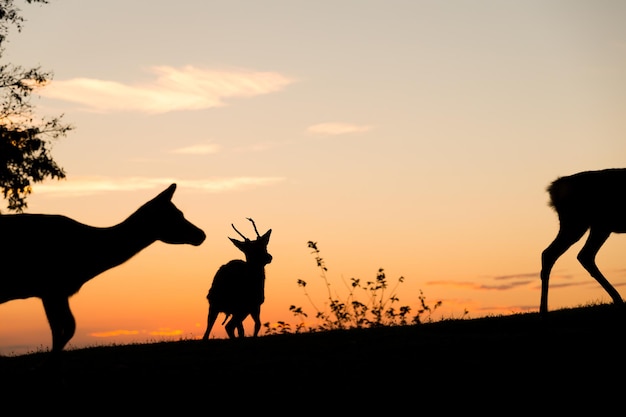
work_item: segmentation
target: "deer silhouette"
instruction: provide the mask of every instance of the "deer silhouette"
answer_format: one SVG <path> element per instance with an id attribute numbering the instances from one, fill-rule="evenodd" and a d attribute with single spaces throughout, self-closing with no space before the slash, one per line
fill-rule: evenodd
<path id="1" fill-rule="evenodd" d="M 626 233 L 626 168 L 615 168 L 595 171 L 587 171 L 559 178 L 552 182 L 547 189 L 550 197 L 550 205 L 557 213 L 560 225 L 556 238 L 542 253 L 540 314 L 545 314 L 548 310 L 548 293 L 550 272 L 558 258 L 564 253 L 589 230 L 589 236 L 577 256 L 578 260 L 585 269 L 602 287 L 610 296 L 615 304 L 623 304 L 623 300 L 617 291 L 602 274 L 596 264 L 596 255 L 611 233 Z"/>
<path id="2" fill-rule="evenodd" d="M 253 336 L 257 336 L 261 326 L 260 313 L 261 305 L 264 301 L 265 271 L 264 267 L 272 261 L 272 256 L 267 252 L 267 248 L 272 230 L 268 230 L 264 235 L 260 235 L 253 220 L 248 218 L 252 223 L 257 236 L 257 240 L 250 240 L 242 234 L 231 224 L 234 229 L 245 241 L 229 238 L 236 247 L 244 253 L 246 260 L 232 260 L 219 268 L 215 275 L 207 297 L 209 304 L 207 327 L 202 339 L 207 340 L 219 313 L 225 313 L 226 317 L 223 322 L 229 338 L 235 338 L 235 328 L 239 337 L 244 337 L 243 321 L 250 315 L 254 321 L 254 329 Z"/>
<path id="3" fill-rule="evenodd" d="M 185 219 L 184 214 L 170 201 L 177 186 L 173 184 L 153 199 L 144 204 L 124 221 L 111 227 L 92 227 L 61 215 L 27 214 L 0 215 L 0 255 L 3 266 L 0 276 L 0 304 L 11 300 L 37 297 L 41 299 L 52 334 L 52 352 L 60 352 L 74 335 L 76 324 L 69 305 L 69 298 L 78 292 L 85 283 L 103 272 L 123 263 L 157 240 L 170 244 L 183 244 L 200 245 L 206 237 L 203 231 Z"/>

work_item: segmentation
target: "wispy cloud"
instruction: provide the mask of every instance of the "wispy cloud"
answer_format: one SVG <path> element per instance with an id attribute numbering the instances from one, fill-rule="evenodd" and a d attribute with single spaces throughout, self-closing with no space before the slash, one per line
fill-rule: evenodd
<path id="1" fill-rule="evenodd" d="M 373 127 L 366 125 L 359 125 L 347 123 L 320 123 L 308 127 L 307 130 L 310 133 L 322 135 L 339 135 L 363 132 L 369 131 Z"/>
<path id="2" fill-rule="evenodd" d="M 539 283 L 539 272 L 532 272 L 530 273 L 520 273 L 487 277 L 486 280 L 501 281 L 507 281 L 506 283 L 492 284 L 476 281 L 453 281 L 449 280 L 431 281 L 427 284 L 434 285 L 445 286 L 453 288 L 458 288 L 474 290 L 499 291 L 505 291 L 521 287 Z"/>
<path id="3" fill-rule="evenodd" d="M 506 291 L 530 285 L 540 285 L 539 272 L 523 272 L 523 273 L 503 275 L 499 275 L 487 277 L 481 281 L 448 281 L 444 280 L 440 281 L 431 281 L 427 284 L 444 286 L 452 288 L 460 288 L 481 291 Z M 503 281 L 507 281 L 506 283 L 490 284 L 484 282 L 484 280 Z M 555 278 L 559 279 L 568 279 L 572 277 L 560 274 L 557 278 L 555 273 Z"/>
<path id="4" fill-rule="evenodd" d="M 213 178 L 194 180 L 186 180 L 174 178 L 144 178 L 138 177 L 120 178 L 98 177 L 82 177 L 69 180 L 49 182 L 37 184 L 33 187 L 34 194 L 45 194 L 56 197 L 81 196 L 120 191 L 134 191 L 163 188 L 175 182 L 178 187 L 212 193 L 235 191 L 246 189 L 271 186 L 286 181 L 284 177 L 233 177 Z"/>
<path id="5" fill-rule="evenodd" d="M 493 277 L 494 280 L 507 280 L 524 279 L 528 278 L 537 279 L 541 276 L 539 272 L 532 272 L 530 273 L 523 273 L 506 275 L 502 275 Z"/>
<path id="6" fill-rule="evenodd" d="M 524 286 L 536 282 L 533 280 L 528 280 L 518 281 L 510 283 L 497 285 L 492 285 L 480 283 L 469 281 L 461 281 L 441 280 L 439 281 L 430 281 L 426 283 L 429 285 L 434 285 L 474 290 L 493 290 L 500 291 L 513 289 L 517 287 Z"/>
<path id="7" fill-rule="evenodd" d="M 128 84 L 114 81 L 88 78 L 77 78 L 66 80 L 55 80 L 40 91 L 41 96 L 77 103 L 83 106 L 85 110 L 97 112 L 132 111 L 151 113 L 160 113 L 184 110 L 196 110 L 224 106 L 226 98 L 251 97 L 280 91 L 295 80 L 276 72 L 261 72 L 249 70 L 213 70 L 187 66 L 180 68 L 165 66 L 156 66 L 148 69 L 156 78 L 148 83 Z"/>
<path id="8" fill-rule="evenodd" d="M 154 336 L 181 336 L 183 333 L 183 331 L 178 329 L 160 328 L 156 330 L 148 332 L 149 335 Z"/>
<path id="9" fill-rule="evenodd" d="M 472 309 L 472 312 L 478 312 L 480 316 L 495 314 L 511 314 L 532 312 L 538 309 L 538 305 L 508 305 L 504 306 L 500 305 L 501 306 L 479 306 Z"/>
<path id="10" fill-rule="evenodd" d="M 140 332 L 136 330 L 114 330 L 110 331 L 100 332 L 95 332 L 89 334 L 93 337 L 102 338 L 104 338 L 121 336 L 125 336 L 138 335 Z"/>
<path id="11" fill-rule="evenodd" d="M 238 146 L 230 148 L 226 148 L 221 145 L 214 143 L 201 143 L 171 150 L 170 153 L 192 155 L 202 155 L 215 154 L 223 151 L 230 152 L 246 153 L 251 152 L 262 152 L 274 148 L 291 144 L 293 142 L 289 140 L 284 141 L 263 141 L 242 146 Z"/>
<path id="12" fill-rule="evenodd" d="M 226 191 L 236 191 L 242 189 L 262 187 L 274 185 L 287 180 L 283 177 L 230 177 L 228 178 L 219 178 L 203 180 L 186 181 L 179 181 L 178 183 L 183 187 L 214 193 Z"/>
<path id="13" fill-rule="evenodd" d="M 428 285 L 445 286 L 451 288 L 457 288 L 482 291 L 506 291 L 522 287 L 529 286 L 538 290 L 541 286 L 540 276 L 539 272 L 533 272 L 531 273 L 523 273 L 495 276 L 486 279 L 497 281 L 506 281 L 508 282 L 495 285 L 477 281 L 457 281 L 447 280 L 431 281 L 427 282 Z M 594 285 L 598 285 L 596 281 L 590 277 L 581 279 L 575 279 L 573 275 L 565 274 L 554 271 L 551 277 L 550 284 L 550 288 L 564 288 Z M 626 286 L 626 281 L 613 284 L 615 287 Z"/>
<path id="14" fill-rule="evenodd" d="M 180 154 L 202 155 L 213 154 L 217 153 L 221 149 L 220 145 L 212 143 L 204 143 L 202 144 L 198 144 L 172 150 L 171 153 Z"/>
<path id="15" fill-rule="evenodd" d="M 156 330 L 131 330 L 119 329 L 100 332 L 94 332 L 90 333 L 90 336 L 98 338 L 110 338 L 122 336 L 136 336 L 142 334 L 152 336 L 165 336 L 169 337 L 174 336 L 181 336 L 183 333 L 183 331 L 178 329 L 160 328 Z"/>

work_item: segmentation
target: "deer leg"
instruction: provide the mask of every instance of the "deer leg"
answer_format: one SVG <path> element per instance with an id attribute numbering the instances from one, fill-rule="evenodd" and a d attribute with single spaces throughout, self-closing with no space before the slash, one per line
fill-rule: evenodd
<path id="1" fill-rule="evenodd" d="M 618 292 L 608 281 L 603 275 L 597 266 L 595 260 L 598 251 L 608 238 L 611 232 L 606 230 L 600 230 L 592 228 L 586 242 L 576 258 L 589 273 L 604 289 L 611 297 L 615 304 L 623 304 L 623 300 Z"/>
<path id="2" fill-rule="evenodd" d="M 541 293 L 540 312 L 542 315 L 548 312 L 548 297 L 549 279 L 552 268 L 559 257 L 564 253 L 576 242 L 583 236 L 587 229 L 587 226 L 582 224 L 567 224 L 562 222 L 559 232 L 553 242 L 543 251 L 541 256 L 542 266 L 540 275 L 542 283 Z"/>
<path id="3" fill-rule="evenodd" d="M 239 323 L 238 324 L 236 327 L 238 337 L 245 337 L 245 333 L 243 323 L 243 321 Z"/>
<path id="4" fill-rule="evenodd" d="M 251 315 L 254 321 L 254 331 L 253 335 L 254 337 L 258 336 L 261 327 L 260 312 L 260 306 L 257 306 L 252 310 Z"/>
<path id="5" fill-rule="evenodd" d="M 74 335 L 76 326 L 75 321 L 69 306 L 69 301 L 67 297 L 61 296 L 53 296 L 51 297 L 42 298 L 44 308 L 52 333 L 52 352 L 60 352 Z"/>
<path id="6" fill-rule="evenodd" d="M 219 314 L 219 311 L 210 307 L 209 308 L 209 309 L 207 321 L 207 327 L 205 332 L 202 338 L 202 340 L 208 340 L 209 336 L 209 335 L 216 320 Z"/>
<path id="7" fill-rule="evenodd" d="M 239 339 L 244 337 L 243 321 L 247 316 L 247 314 L 234 313 L 229 321 L 225 326 L 226 331 L 230 339 L 231 338 L 236 338 L 235 329 L 237 329 Z"/>

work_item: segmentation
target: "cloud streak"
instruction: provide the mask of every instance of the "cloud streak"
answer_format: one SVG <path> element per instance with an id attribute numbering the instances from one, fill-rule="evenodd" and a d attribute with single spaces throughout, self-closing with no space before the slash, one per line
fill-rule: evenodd
<path id="1" fill-rule="evenodd" d="M 137 330 L 129 330 L 121 329 L 99 332 L 93 332 L 89 335 L 96 338 L 111 338 L 123 336 L 136 336 L 142 334 L 146 334 L 150 336 L 170 337 L 183 335 L 183 331 L 178 329 L 162 328 L 158 328 L 160 329 L 148 331 L 144 330 L 141 331 Z"/>
<path id="2" fill-rule="evenodd" d="M 214 154 L 220 152 L 221 146 L 217 144 L 211 143 L 204 143 L 176 149 L 175 149 L 170 152 L 176 154 L 197 155 L 201 155 Z"/>
<path id="3" fill-rule="evenodd" d="M 428 285 L 439 286 L 445 286 L 451 288 L 456 288 L 481 291 L 506 291 L 515 289 L 519 287 L 529 286 L 538 289 L 541 287 L 540 275 L 538 271 L 531 273 L 524 273 L 496 276 L 489 278 L 495 281 L 508 281 L 505 283 L 494 285 L 471 281 L 459 281 L 445 280 L 431 281 L 427 282 Z M 550 288 L 562 288 L 586 286 L 599 284 L 589 276 L 589 279 L 575 280 L 572 275 L 558 274 L 554 273 L 550 281 Z M 614 287 L 626 286 L 626 282 L 621 282 L 613 284 Z"/>
<path id="4" fill-rule="evenodd" d="M 98 177 L 80 177 L 70 180 L 37 184 L 33 188 L 34 194 L 44 194 L 56 197 L 81 196 L 99 194 L 108 192 L 131 191 L 136 191 L 162 188 L 174 183 L 183 188 L 210 193 L 230 192 L 275 185 L 285 181 L 284 177 L 228 177 L 193 180 L 186 180 L 174 178 L 146 178 L 138 177 L 120 178 Z"/>
<path id="5" fill-rule="evenodd" d="M 530 273 L 520 273 L 490 277 L 489 279 L 496 281 L 508 281 L 505 283 L 500 283 L 495 285 L 469 281 L 453 281 L 449 280 L 431 281 L 427 283 L 430 285 L 435 285 L 472 290 L 495 291 L 506 291 L 517 288 L 539 283 L 539 272 L 532 272 Z"/>
<path id="6" fill-rule="evenodd" d="M 127 336 L 138 335 L 140 332 L 136 330 L 111 330 L 113 331 L 97 332 L 91 333 L 90 336 L 98 338 L 105 338 L 121 336 Z"/>
<path id="7" fill-rule="evenodd" d="M 162 113 L 174 111 L 197 110 L 224 106 L 227 99 L 236 98 L 247 98 L 279 91 L 295 81 L 277 72 L 263 72 L 248 70 L 217 70 L 203 69 L 192 66 L 177 68 L 166 66 L 155 66 L 148 70 L 156 77 L 153 81 L 141 84 L 126 84 L 114 81 L 88 78 L 77 78 L 66 80 L 54 80 L 39 92 L 43 96 L 49 98 L 77 103 L 88 111 L 105 113 L 127 111 L 150 113 Z"/>
<path id="8" fill-rule="evenodd" d="M 495 285 L 490 285 L 484 284 L 468 281 L 459 281 L 442 280 L 438 281 L 430 281 L 425 284 L 430 285 L 435 285 L 442 286 L 465 289 L 474 290 L 494 290 L 499 291 L 510 290 L 518 287 L 527 285 L 536 282 L 533 280 L 523 280 L 505 284 Z"/>
<path id="9" fill-rule="evenodd" d="M 321 135 L 340 135 L 364 132 L 367 132 L 373 128 L 370 126 L 364 125 L 360 125 L 345 123 L 320 123 L 308 127 L 307 130 L 309 133 Z"/>
<path id="10" fill-rule="evenodd" d="M 515 274 L 496 276 L 492 278 L 495 280 L 505 280 L 520 279 L 524 279 L 529 278 L 536 279 L 540 278 L 540 273 L 538 272 L 534 272 L 530 273 L 525 273 Z"/>
<path id="11" fill-rule="evenodd" d="M 149 335 L 154 336 L 164 336 L 168 337 L 177 336 L 181 336 L 183 335 L 183 331 L 178 329 L 160 328 L 156 330 L 148 332 Z"/>

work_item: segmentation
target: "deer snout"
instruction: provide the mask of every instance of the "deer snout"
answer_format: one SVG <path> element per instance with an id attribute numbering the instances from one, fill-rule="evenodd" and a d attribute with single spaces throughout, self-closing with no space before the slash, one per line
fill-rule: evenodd
<path id="1" fill-rule="evenodd" d="M 202 244 L 205 240 L 206 239 L 206 235 L 204 231 L 200 229 L 198 229 L 198 231 L 196 234 L 195 240 L 190 243 L 194 246 L 198 246 Z"/>

